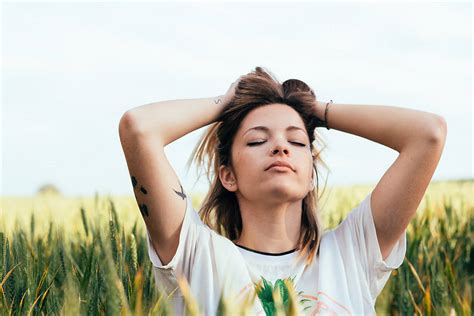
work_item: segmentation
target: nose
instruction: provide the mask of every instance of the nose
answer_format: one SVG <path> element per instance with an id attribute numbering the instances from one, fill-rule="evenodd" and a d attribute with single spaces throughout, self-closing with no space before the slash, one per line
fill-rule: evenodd
<path id="1" fill-rule="evenodd" d="M 286 155 L 290 154 L 289 153 L 289 151 L 286 147 L 279 144 L 275 146 L 275 147 L 272 151 L 272 156 L 283 153 Z"/>

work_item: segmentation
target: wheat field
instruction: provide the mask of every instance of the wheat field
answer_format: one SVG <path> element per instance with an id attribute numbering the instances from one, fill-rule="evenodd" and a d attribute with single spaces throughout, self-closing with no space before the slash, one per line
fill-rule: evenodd
<path id="1" fill-rule="evenodd" d="M 157 291 L 147 250 L 145 226 L 133 196 L 64 197 L 56 195 L 45 194 L 32 197 L 1 197 L 0 217 L 0 315 L 174 315 L 166 297 Z M 474 267 L 472 250 L 473 240 L 474 180 L 464 181 L 432 182 L 407 230 L 407 253 L 402 266 L 394 272 L 376 301 L 377 315 L 471 315 Z M 361 185 L 346 187 L 327 187 L 320 201 L 320 208 L 325 228 L 329 229 L 338 225 L 350 209 L 357 205 L 374 187 Z M 257 293 L 271 293 L 271 299 L 265 309 L 267 315 L 297 315 L 297 296 L 291 283 L 286 281 L 279 284 L 258 284 Z M 232 301 L 222 296 L 218 311 L 218 315 L 244 315 L 255 297 L 249 299 L 248 305 L 232 306 Z M 195 301 L 185 280 L 180 278 L 180 287 L 185 297 L 187 310 L 190 315 L 202 315 L 199 304 Z M 198 210 L 203 198 L 203 194 L 191 194 L 194 208 Z"/>

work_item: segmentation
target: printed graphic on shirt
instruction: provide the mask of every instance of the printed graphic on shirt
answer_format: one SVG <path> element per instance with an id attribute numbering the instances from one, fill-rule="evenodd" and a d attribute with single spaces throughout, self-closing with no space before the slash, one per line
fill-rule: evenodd
<path id="1" fill-rule="evenodd" d="M 262 275 L 261 278 L 262 280 L 257 283 L 253 283 L 253 287 L 262 306 L 266 316 L 271 316 L 276 315 L 276 303 L 274 298 L 276 297 L 279 289 L 281 305 L 283 307 L 285 314 L 289 314 L 290 304 L 289 305 L 290 290 L 296 297 L 297 304 L 302 305 L 302 310 L 313 315 L 323 314 L 338 315 L 352 315 L 351 310 L 323 291 L 317 291 L 314 295 L 306 294 L 302 291 L 297 292 L 294 283 L 294 278 L 277 279 L 273 286 L 271 281 L 266 280 Z M 250 284 L 241 289 L 241 294 L 252 289 Z"/>
<path id="2" fill-rule="evenodd" d="M 275 298 L 278 299 L 278 292 L 279 294 L 279 300 L 281 305 L 285 312 L 285 314 L 289 314 L 290 306 L 290 295 L 295 297 L 297 301 L 293 303 L 304 305 L 306 301 L 309 301 L 309 299 L 301 298 L 303 291 L 297 293 L 294 284 L 294 278 L 278 279 L 276 280 L 274 285 L 272 285 L 272 282 L 267 280 L 262 276 L 261 277 L 262 280 L 257 283 L 254 283 L 256 293 L 265 312 L 267 316 L 276 314 L 276 305 Z M 304 309 L 311 307 L 309 306 Z"/>
<path id="3" fill-rule="evenodd" d="M 310 306 L 311 315 L 317 315 L 321 313 L 325 315 L 352 315 L 350 309 L 338 302 L 332 297 L 326 293 L 322 291 L 318 291 L 315 295 L 309 295 L 303 294 L 302 296 L 310 301 Z"/>

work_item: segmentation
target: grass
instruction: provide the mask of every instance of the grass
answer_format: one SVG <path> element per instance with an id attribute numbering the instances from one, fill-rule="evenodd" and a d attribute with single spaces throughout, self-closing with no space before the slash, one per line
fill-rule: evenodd
<path id="1" fill-rule="evenodd" d="M 96 196 L 89 198 L 71 198 L 44 195 L 33 197 L 2 197 L 0 240 L 0 315 L 119 315 L 174 315 L 167 298 L 157 290 L 148 254 L 144 224 L 133 196 Z M 474 268 L 472 251 L 473 239 L 474 180 L 454 182 L 432 182 L 407 230 L 407 255 L 401 267 L 394 271 L 376 302 L 376 314 L 407 315 L 472 315 L 472 285 Z M 280 280 L 274 284 L 263 279 L 256 286 L 258 297 L 249 297 L 247 303 L 238 306 L 230 299 L 221 296 L 217 315 L 249 315 L 249 306 L 257 299 L 262 301 L 267 315 L 297 315 L 299 299 L 291 280 Z M 370 186 L 330 187 L 321 201 L 322 218 L 327 229 L 337 226 L 347 214 L 374 187 Z M 195 300 L 185 279 L 179 279 L 180 288 L 185 297 L 187 311 L 191 315 L 202 315 L 199 303 Z M 203 196 L 198 194 L 192 197 L 194 209 L 198 209 Z"/>

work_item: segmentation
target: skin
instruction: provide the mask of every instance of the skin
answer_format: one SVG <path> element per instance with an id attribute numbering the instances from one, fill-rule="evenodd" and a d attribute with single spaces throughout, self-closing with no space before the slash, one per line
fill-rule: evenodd
<path id="1" fill-rule="evenodd" d="M 148 206 L 144 203 L 141 204 L 139 204 L 139 208 L 141 213 L 143 217 L 149 217 Z M 174 189 L 173 190 L 180 198 L 184 200 L 186 198 L 186 194 L 184 192 L 182 186 L 180 182 L 180 191 L 178 191 Z M 132 185 L 135 191 L 136 187 L 137 189 L 138 182 L 135 176 L 132 175 L 131 178 Z M 144 186 L 140 186 L 139 190 L 140 194 L 147 195 L 147 190 Z M 138 196 L 137 199 L 138 201 Z"/>
<path id="2" fill-rule="evenodd" d="M 240 238 L 233 241 L 237 244 L 259 251 L 273 253 L 278 253 L 291 250 L 296 248 L 300 230 L 303 198 L 314 188 L 313 175 L 313 158 L 310 148 L 309 136 L 306 132 L 303 121 L 297 112 L 288 105 L 278 103 L 259 107 L 249 112 L 242 122 L 232 145 L 232 166 L 220 166 L 219 173 L 220 181 L 227 190 L 235 192 L 238 201 L 243 223 L 243 228 Z M 295 170 L 264 169 L 277 160 L 289 162 Z M 269 128 L 269 133 L 260 130 L 246 131 L 254 126 L 265 126 Z M 290 125 L 297 126 L 303 130 L 285 130 Z M 256 142 L 264 142 L 253 146 L 248 145 Z"/>
<path id="3" fill-rule="evenodd" d="M 144 203 L 138 205 L 141 213 L 143 217 L 148 217 L 149 215 L 148 208 L 146 204 Z M 131 177 L 132 185 L 135 191 L 136 188 L 137 190 L 138 182 L 135 176 L 132 175 Z M 140 186 L 139 192 L 144 195 L 148 194 L 147 193 L 147 190 L 142 186 Z"/>

